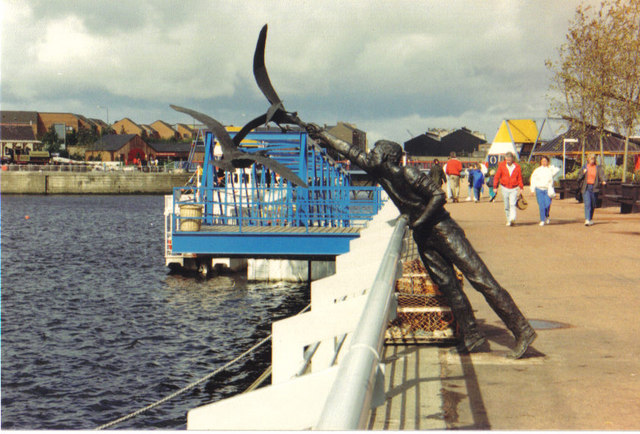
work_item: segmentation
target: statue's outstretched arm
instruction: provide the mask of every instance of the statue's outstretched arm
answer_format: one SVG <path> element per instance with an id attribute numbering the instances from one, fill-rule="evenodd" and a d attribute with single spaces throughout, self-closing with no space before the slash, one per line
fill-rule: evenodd
<path id="1" fill-rule="evenodd" d="M 360 167 L 365 170 L 371 166 L 366 153 L 359 149 L 359 148 L 339 139 L 317 125 L 312 123 L 310 123 L 305 126 L 309 134 L 314 140 L 318 141 L 322 144 L 331 148 L 338 152 Z"/>

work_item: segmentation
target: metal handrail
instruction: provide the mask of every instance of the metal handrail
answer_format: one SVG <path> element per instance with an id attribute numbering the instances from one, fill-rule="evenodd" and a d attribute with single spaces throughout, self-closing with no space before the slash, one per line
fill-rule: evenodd
<path id="1" fill-rule="evenodd" d="M 382 262 L 370 291 L 357 327 L 353 333 L 349 349 L 338 369 L 335 380 L 315 429 L 324 430 L 348 430 L 363 429 L 368 417 L 372 399 L 376 373 L 381 359 L 381 352 L 385 331 L 393 310 L 393 288 L 396 280 L 404 235 L 407 225 L 407 217 L 401 216 L 397 221 L 396 226 L 386 250 Z"/>
<path id="2" fill-rule="evenodd" d="M 203 224 L 226 225 L 238 227 L 241 232 L 244 226 L 305 226 L 308 232 L 310 226 L 353 227 L 364 226 L 378 211 L 383 203 L 379 187 L 331 186 L 310 186 L 305 197 L 278 187 L 272 187 L 268 195 L 264 192 L 262 187 L 244 186 L 242 191 L 231 186 L 210 188 L 186 186 L 174 188 L 172 213 L 175 223 L 174 230 L 179 230 L 181 221 L 186 219 L 201 220 Z M 205 213 L 200 217 L 181 217 L 175 213 L 182 204 L 194 204 L 203 206 Z M 371 194 L 372 198 L 351 199 L 352 193 L 359 193 Z"/>

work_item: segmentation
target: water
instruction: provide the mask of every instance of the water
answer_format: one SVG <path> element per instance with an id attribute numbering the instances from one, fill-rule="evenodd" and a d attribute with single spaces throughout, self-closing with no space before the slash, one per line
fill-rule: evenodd
<path id="1" fill-rule="evenodd" d="M 168 273 L 163 256 L 163 196 L 7 196 L 1 196 L 2 263 L 1 269 L 1 429 L 92 429 L 156 401 L 215 370 L 268 335 L 274 320 L 295 314 L 306 306 L 309 296 L 308 285 L 250 284 L 239 275 L 213 277 L 205 281 Z M 115 427 L 131 429 L 185 429 L 187 410 L 245 390 L 270 364 L 270 341 L 261 350 L 232 369 L 214 377 L 193 390 Z"/>

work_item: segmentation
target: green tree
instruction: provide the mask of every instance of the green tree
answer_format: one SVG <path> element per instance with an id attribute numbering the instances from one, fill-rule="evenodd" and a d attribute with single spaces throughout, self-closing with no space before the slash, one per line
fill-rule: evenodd
<path id="1" fill-rule="evenodd" d="M 78 132 L 78 145 L 83 146 L 89 146 L 99 140 L 99 135 L 95 126 L 90 129 L 81 127 Z"/>
<path id="2" fill-rule="evenodd" d="M 45 147 L 45 149 L 51 153 L 59 153 L 61 146 L 61 140 L 58 136 L 53 125 L 51 125 L 49 129 L 42 138 L 42 141 Z"/>
<path id="3" fill-rule="evenodd" d="M 74 129 L 72 128 L 70 132 L 66 134 L 66 146 L 76 146 L 78 143 L 78 132 Z"/>

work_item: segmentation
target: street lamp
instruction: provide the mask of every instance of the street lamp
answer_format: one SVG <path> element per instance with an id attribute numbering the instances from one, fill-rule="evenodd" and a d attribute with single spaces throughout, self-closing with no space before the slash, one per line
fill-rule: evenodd
<path id="1" fill-rule="evenodd" d="M 566 158 L 566 144 L 569 143 L 578 143 L 578 140 L 574 138 L 568 138 L 570 139 L 565 138 L 564 140 L 563 138 L 563 162 L 562 166 L 563 170 L 563 178 L 564 180 L 566 174 L 566 170 L 565 166 L 566 166 L 565 162 Z"/>

